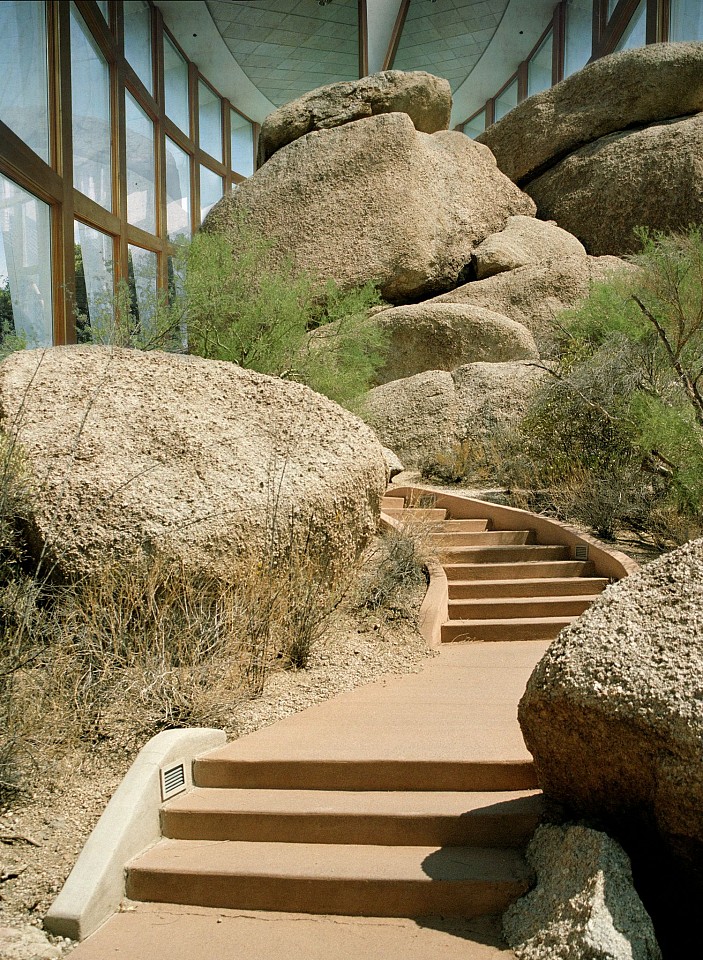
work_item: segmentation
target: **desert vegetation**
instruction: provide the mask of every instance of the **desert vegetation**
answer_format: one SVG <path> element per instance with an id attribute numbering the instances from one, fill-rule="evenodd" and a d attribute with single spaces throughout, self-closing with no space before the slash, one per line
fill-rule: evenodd
<path id="1" fill-rule="evenodd" d="M 290 260 L 272 262 L 270 241 L 264 239 L 241 217 L 234 238 L 200 231 L 191 242 L 181 244 L 174 259 L 169 294 L 153 296 L 142 293 L 138 304 L 134 285 L 118 283 L 117 295 L 100 298 L 89 320 L 84 312 L 78 319 L 82 342 L 110 343 L 141 349 L 184 350 L 208 359 L 228 361 L 259 372 L 300 382 L 353 410 L 383 361 L 384 336 L 368 317 L 369 309 L 382 301 L 373 283 L 344 291 L 332 279 L 322 283 L 310 273 L 296 269 Z M 142 291 L 150 286 L 146 277 Z"/>
<path id="2" fill-rule="evenodd" d="M 551 345 L 540 364 L 549 375 L 521 423 L 482 442 L 469 440 L 429 457 L 422 473 L 453 483 L 468 479 L 505 483 L 528 506 L 553 509 L 560 516 L 590 525 L 600 536 L 609 537 L 622 525 L 647 533 L 664 543 L 684 542 L 703 528 L 703 231 L 694 229 L 676 236 L 640 231 L 641 252 L 630 259 L 635 267 L 597 285 L 578 308 L 556 317 Z"/>

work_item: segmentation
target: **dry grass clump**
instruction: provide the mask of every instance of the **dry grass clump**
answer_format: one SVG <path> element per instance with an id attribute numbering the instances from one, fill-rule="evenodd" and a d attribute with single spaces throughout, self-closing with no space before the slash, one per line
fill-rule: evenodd
<path id="1" fill-rule="evenodd" d="M 412 607 L 412 599 L 419 585 L 426 582 L 426 563 L 433 554 L 432 534 L 435 524 L 415 519 L 407 519 L 385 533 L 368 553 L 360 573 L 356 590 L 356 603 L 359 608 L 385 612 L 392 616 L 408 617 Z"/>

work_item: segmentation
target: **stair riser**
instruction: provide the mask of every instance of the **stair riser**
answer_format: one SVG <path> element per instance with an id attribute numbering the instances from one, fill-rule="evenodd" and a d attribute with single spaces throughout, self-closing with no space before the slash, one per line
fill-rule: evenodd
<path id="1" fill-rule="evenodd" d="M 446 510 L 434 508 L 400 509 L 383 508 L 382 512 L 391 517 L 402 522 L 415 522 L 419 521 L 425 523 L 429 521 L 440 521 L 446 519 Z"/>
<path id="2" fill-rule="evenodd" d="M 539 824 L 541 804 L 534 803 L 534 812 L 524 814 L 482 815 L 455 817 L 428 816 L 406 817 L 364 817 L 312 815 L 212 814 L 162 811 L 162 832 L 165 837 L 187 840 L 234 840 L 264 842 L 282 842 L 348 844 L 393 846 L 474 846 L 523 849 Z"/>
<path id="3" fill-rule="evenodd" d="M 449 600 L 495 599 L 533 597 L 538 598 L 581 595 L 593 595 L 602 591 L 608 584 L 607 579 L 575 578 L 565 578 L 559 581 L 537 580 L 487 582 L 483 581 L 469 583 L 449 581 Z"/>
<path id="4" fill-rule="evenodd" d="M 253 763 L 202 759 L 194 763 L 194 784 L 201 787 L 236 787 L 257 789 L 346 790 L 460 791 L 497 791 L 534 789 L 537 785 L 533 762 L 482 763 L 377 761 L 346 763 L 329 762 L 271 761 Z"/>
<path id="5" fill-rule="evenodd" d="M 588 577 L 593 575 L 594 569 L 591 562 L 570 561 L 554 562 L 510 562 L 484 563 L 473 559 L 468 563 L 458 562 L 455 557 L 451 562 L 447 562 L 444 567 L 448 580 L 486 580 L 578 577 Z"/>
<path id="6" fill-rule="evenodd" d="M 489 528 L 488 521 L 484 520 L 470 519 L 460 519 L 454 520 L 450 519 L 448 520 L 438 521 L 434 529 L 438 532 L 486 532 Z"/>
<path id="7" fill-rule="evenodd" d="M 429 875 L 427 881 L 389 880 L 351 880 L 239 876 L 235 875 L 195 875 L 154 872 L 133 868 L 128 871 L 126 895 L 129 899 L 244 910 L 359 916 L 410 917 L 428 915 L 440 915 L 450 917 L 473 917 L 501 913 L 528 890 L 529 882 L 522 880 L 498 882 L 467 880 L 432 882 Z"/>
<path id="8" fill-rule="evenodd" d="M 464 546 L 471 547 L 480 546 L 525 545 L 531 543 L 529 531 L 506 531 L 464 532 L 460 531 L 454 532 L 439 531 L 432 534 L 432 540 L 440 548 L 452 548 Z"/>
<path id="9" fill-rule="evenodd" d="M 467 547 L 442 547 L 439 551 L 440 558 L 448 563 L 519 563 L 539 561 L 565 561 L 569 559 L 569 552 L 566 547 L 558 546 L 517 546 L 507 545 L 503 546 Z"/>
<path id="10" fill-rule="evenodd" d="M 467 627 L 459 621 L 455 623 L 447 623 L 442 626 L 441 637 L 443 643 L 462 642 L 498 642 L 538 640 L 553 640 L 563 628 L 569 624 L 570 620 L 565 618 L 564 622 L 558 623 L 517 624 L 508 621 L 498 624 L 489 623 L 483 624 L 477 624 Z"/>
<path id="11" fill-rule="evenodd" d="M 510 599 L 489 602 L 475 601 L 450 601 L 448 609 L 449 620 L 497 619 L 555 617 L 578 616 L 586 610 L 594 600 L 593 596 L 575 599 L 561 600 L 559 598 L 551 599 L 518 600 Z"/>

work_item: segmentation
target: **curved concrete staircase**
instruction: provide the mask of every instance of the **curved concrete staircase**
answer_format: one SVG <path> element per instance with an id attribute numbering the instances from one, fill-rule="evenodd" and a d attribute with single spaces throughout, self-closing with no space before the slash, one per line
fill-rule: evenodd
<path id="1" fill-rule="evenodd" d="M 516 706 L 530 673 L 552 637 L 581 613 L 608 582 L 604 549 L 592 545 L 600 562 L 573 559 L 576 543 L 549 541 L 541 517 L 528 526 L 518 510 L 501 523 L 501 509 L 483 504 L 485 516 L 456 516 L 482 510 L 478 502 L 437 496 L 438 505 L 411 505 L 418 493 L 400 488 L 385 498 L 381 508 L 386 525 L 421 524 L 433 541 L 446 578 L 446 608 L 437 637 L 443 650 L 420 673 L 382 680 L 307 710 L 198 758 L 194 766 L 195 789 L 167 802 L 162 809 L 162 840 L 127 867 L 127 896 L 135 900 L 210 908 L 361 917 L 474 917 L 499 914 L 529 887 L 531 877 L 522 853 L 541 816 L 542 800 L 516 718 Z M 495 955 L 473 953 L 465 942 L 463 957 Z"/>

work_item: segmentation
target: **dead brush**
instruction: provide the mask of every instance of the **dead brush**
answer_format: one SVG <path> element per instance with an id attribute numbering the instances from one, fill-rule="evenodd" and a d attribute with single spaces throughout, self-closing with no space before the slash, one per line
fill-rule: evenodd
<path id="1" fill-rule="evenodd" d="M 392 529 L 386 531 L 372 546 L 365 555 L 359 577 L 355 602 L 359 608 L 410 617 L 413 595 L 421 584 L 426 583 L 426 564 L 435 552 L 433 535 L 437 525 L 431 521 L 419 519 L 408 519 L 400 522 Z"/>

